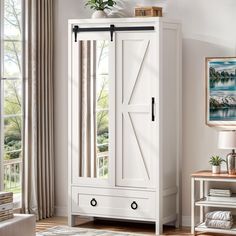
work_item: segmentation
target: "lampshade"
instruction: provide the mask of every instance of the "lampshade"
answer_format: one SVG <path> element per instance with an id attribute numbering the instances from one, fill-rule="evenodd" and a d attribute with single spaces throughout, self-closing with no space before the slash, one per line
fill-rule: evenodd
<path id="1" fill-rule="evenodd" d="M 220 131 L 218 137 L 218 148 L 221 149 L 236 149 L 236 131 Z"/>

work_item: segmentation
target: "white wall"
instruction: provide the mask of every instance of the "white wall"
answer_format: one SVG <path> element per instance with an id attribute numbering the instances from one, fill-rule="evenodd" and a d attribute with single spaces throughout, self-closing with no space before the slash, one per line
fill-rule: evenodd
<path id="1" fill-rule="evenodd" d="M 122 4 L 125 8 L 125 15 L 132 15 L 134 6 L 138 3 L 141 5 L 155 5 L 159 4 L 164 7 L 166 16 L 181 20 L 183 29 L 183 129 L 182 186 L 182 206 L 183 224 L 189 224 L 190 208 L 190 176 L 192 172 L 201 169 L 209 169 L 208 160 L 211 155 L 216 154 L 226 155 L 217 148 L 217 133 L 215 129 L 207 127 L 204 120 L 205 111 L 204 88 L 205 90 L 204 75 L 204 58 L 207 56 L 235 56 L 236 52 L 236 33 L 235 29 L 236 15 L 236 0 L 166 0 L 159 1 L 153 0 L 136 0 L 132 1 L 128 0 L 124 0 Z M 90 17 L 91 12 L 83 7 L 85 1 L 71 0 L 56 0 L 55 3 L 55 151 L 56 159 L 55 163 L 56 167 L 56 206 L 57 214 L 62 215 L 66 214 L 67 204 L 67 100 L 67 20 L 70 18 L 86 18 Z"/>
<path id="2" fill-rule="evenodd" d="M 67 163 L 67 118 L 67 95 L 68 71 L 67 62 L 68 64 L 67 47 L 68 49 L 67 42 L 68 33 L 67 24 L 68 26 L 67 20 L 70 18 L 85 18 L 86 14 L 80 0 L 56 0 L 54 4 L 55 9 L 54 13 L 55 17 L 54 30 L 55 34 L 54 42 L 55 46 L 54 50 L 55 56 L 54 87 L 55 93 L 54 97 L 55 101 L 55 106 L 54 110 L 55 116 L 54 126 L 55 134 L 55 178 L 56 194 L 55 192 L 56 200 L 56 213 L 60 215 L 66 214 L 67 208 Z"/>

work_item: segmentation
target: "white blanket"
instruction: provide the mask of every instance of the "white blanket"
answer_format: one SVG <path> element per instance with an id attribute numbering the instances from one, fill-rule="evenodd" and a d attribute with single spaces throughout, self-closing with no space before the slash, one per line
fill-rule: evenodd
<path id="1" fill-rule="evenodd" d="M 225 229 L 231 229 L 233 225 L 233 221 L 232 220 L 230 221 L 214 220 L 212 220 L 206 219 L 205 223 L 206 227 L 212 228 Z"/>
<path id="2" fill-rule="evenodd" d="M 231 211 L 212 211 L 214 212 L 210 212 L 206 213 L 205 218 L 211 220 L 215 220 L 230 221 L 232 220 L 232 215 Z"/>

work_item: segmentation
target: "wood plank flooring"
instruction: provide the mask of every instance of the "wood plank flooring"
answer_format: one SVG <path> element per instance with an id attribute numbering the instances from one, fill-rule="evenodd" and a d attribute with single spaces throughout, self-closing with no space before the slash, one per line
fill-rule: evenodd
<path id="1" fill-rule="evenodd" d="M 81 218 L 79 218 L 77 224 L 78 222 L 78 227 L 88 228 L 93 229 L 98 229 L 116 231 L 121 232 L 140 233 L 138 234 L 150 235 L 154 236 L 155 234 L 155 228 L 153 224 L 148 224 L 134 223 L 126 222 L 112 221 L 98 220 L 92 221 L 87 219 Z M 55 226 L 62 225 L 67 225 L 67 218 L 63 217 L 55 217 L 48 219 L 37 222 L 36 226 L 36 230 L 37 232 L 44 231 Z M 180 235 L 191 235 L 190 232 L 190 228 L 184 228 L 176 229 L 173 227 L 164 227 L 164 231 L 163 235 L 173 235 L 177 236 Z M 200 236 L 211 236 L 216 234 L 208 234 L 204 233 L 206 234 L 197 234 Z M 220 233 L 216 235 L 220 236 Z"/>

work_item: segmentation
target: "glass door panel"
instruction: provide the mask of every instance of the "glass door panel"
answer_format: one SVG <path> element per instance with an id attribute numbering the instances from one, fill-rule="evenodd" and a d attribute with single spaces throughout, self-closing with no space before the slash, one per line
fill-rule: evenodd
<path id="1" fill-rule="evenodd" d="M 97 178 L 108 178 L 109 148 L 109 40 L 100 40 L 96 42 L 96 53 L 97 57 L 96 70 L 97 71 L 96 76 L 96 118 L 97 134 L 96 132 L 97 137 L 97 141 L 96 158 L 99 165 L 97 165 Z"/>
<path id="2" fill-rule="evenodd" d="M 109 150 L 109 40 L 84 40 L 79 42 L 80 46 L 81 76 L 80 80 L 81 92 L 81 116 L 80 120 L 81 122 L 80 126 L 81 132 L 81 142 L 80 159 L 79 163 L 80 167 L 79 177 L 96 178 L 100 178 L 104 179 L 108 178 Z"/>

